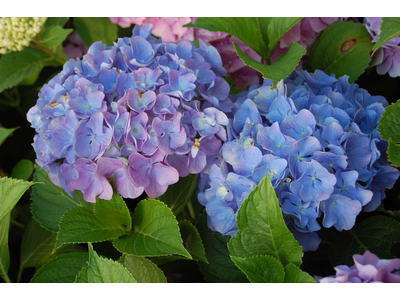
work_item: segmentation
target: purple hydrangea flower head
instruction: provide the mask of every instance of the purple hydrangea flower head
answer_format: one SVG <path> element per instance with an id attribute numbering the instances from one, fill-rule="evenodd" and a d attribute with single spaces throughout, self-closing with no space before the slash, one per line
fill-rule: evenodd
<path id="1" fill-rule="evenodd" d="M 400 36 L 397 36 L 387 42 L 378 49 L 374 55 L 370 66 L 376 66 L 377 74 L 383 75 L 387 73 L 392 77 L 400 77 Z M 366 28 L 371 35 L 372 39 L 372 42 L 377 42 L 379 38 L 381 23 L 382 25 L 382 17 L 365 17 L 363 22 Z"/>
<path id="2" fill-rule="evenodd" d="M 368 250 L 362 255 L 358 254 L 353 255 L 354 265 L 350 267 L 343 265 L 335 267 L 336 273 L 334 276 L 330 276 L 323 278 L 319 276 L 314 276 L 318 283 L 400 283 L 400 258 L 388 259 L 380 259 Z"/>
<path id="3" fill-rule="evenodd" d="M 109 48 L 101 42 L 94 42 L 82 58 L 72 59 L 66 62 L 61 72 L 41 88 L 36 105 L 29 110 L 27 117 L 38 134 L 34 138 L 33 146 L 37 154 L 37 163 L 48 172 L 51 180 L 71 195 L 74 190 L 83 191 L 85 201 L 95 202 L 97 198 L 111 199 L 112 189 L 109 179 L 113 177 L 116 188 L 120 195 L 126 198 L 137 198 L 145 191 L 149 197 L 156 198 L 165 192 L 169 185 L 176 183 L 180 176 L 199 173 L 205 169 L 209 170 L 211 162 L 217 158 L 223 142 L 227 139 L 226 130 L 229 122 L 226 114 L 233 106 L 228 98 L 229 85 L 222 76 L 227 73 L 215 48 L 203 43 L 199 49 L 191 42 L 182 41 L 178 44 L 166 42 L 151 35 L 153 26 L 147 23 L 133 28 L 132 37 L 119 39 Z"/>
<path id="4" fill-rule="evenodd" d="M 339 231 L 351 229 L 355 225 L 357 217 L 362 210 L 369 211 L 376 209 L 385 197 L 385 189 L 392 188 L 400 174 L 398 170 L 390 165 L 383 153 L 387 151 L 387 143 L 381 140 L 377 128 L 378 122 L 388 102 L 380 96 L 372 96 L 355 84 L 348 84 L 348 75 L 338 79 L 319 70 L 314 73 L 303 71 L 295 71 L 285 80 L 272 89 L 270 81 L 266 80 L 263 84 L 250 87 L 248 91 L 230 97 L 233 102 L 233 111 L 229 113 L 228 136 L 219 153 L 219 159 L 213 161 L 213 166 L 204 169 L 199 186 L 199 202 L 207 208 L 210 229 L 232 236 L 236 231 L 235 219 L 242 202 L 265 175 L 269 175 L 278 198 L 288 227 L 306 252 L 316 250 L 321 240 L 317 233 L 321 226 L 328 228 L 333 226 Z M 240 176 L 241 184 L 237 181 Z"/>

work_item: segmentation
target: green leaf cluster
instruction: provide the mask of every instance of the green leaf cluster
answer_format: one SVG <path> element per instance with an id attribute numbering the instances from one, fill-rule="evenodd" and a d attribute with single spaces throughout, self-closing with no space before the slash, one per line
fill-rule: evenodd
<path id="1" fill-rule="evenodd" d="M 207 17 L 198 19 L 195 24 L 187 24 L 186 27 L 193 27 L 206 29 L 211 31 L 227 33 L 236 37 L 245 43 L 255 51 L 267 64 L 261 63 L 248 56 L 234 43 L 235 48 L 239 56 L 245 64 L 257 70 L 266 78 L 272 80 L 275 86 L 281 80 L 285 79 L 295 68 L 298 64 L 301 58 L 306 52 L 305 48 L 295 43 L 292 44 L 288 52 L 284 54 L 271 65 L 270 59 L 279 40 L 286 32 L 302 19 L 301 17 L 290 17 L 286 18 L 272 17 L 245 17 L 241 18 L 227 17 Z"/>
<path id="2" fill-rule="evenodd" d="M 160 264 L 177 259 L 191 259 L 208 263 L 200 235 L 196 228 L 191 222 L 184 220 L 178 222 L 172 210 L 164 203 L 158 200 L 150 199 L 140 201 L 136 207 L 132 215 L 121 196 L 115 191 L 111 200 L 97 199 L 96 203 L 90 204 L 84 201 L 81 193 L 75 192 L 72 197 L 63 190 L 52 183 L 45 170 L 36 167 L 33 181 L 42 183 L 33 188 L 31 210 L 34 218 L 29 225 L 28 230 L 29 236 L 24 237 L 21 261 L 21 271 L 26 267 L 31 266 L 39 268 L 32 282 L 56 282 L 60 279 L 70 282 L 167 282 L 163 272 L 151 261 L 147 257 L 158 259 Z M 180 186 L 170 187 L 171 191 L 167 192 L 164 201 L 171 205 L 179 213 L 192 196 L 196 185 L 196 177 L 190 177 L 181 181 Z M 123 254 L 118 262 L 98 257 L 90 244 L 104 241 L 111 241 L 115 248 Z M 67 247 L 67 252 L 75 251 L 66 244 L 80 244 L 89 242 L 89 265 L 82 266 L 83 254 L 63 253 L 63 248 Z M 105 274 L 106 268 L 114 268 L 118 271 L 109 278 Z M 63 277 L 53 273 L 59 269 L 63 270 L 64 266 L 69 270 Z M 180 189 L 185 192 L 178 193 L 178 199 L 173 198 L 173 193 Z M 29 254 L 27 248 L 36 250 Z M 38 236 L 33 241 L 30 237 L 34 235 Z"/>

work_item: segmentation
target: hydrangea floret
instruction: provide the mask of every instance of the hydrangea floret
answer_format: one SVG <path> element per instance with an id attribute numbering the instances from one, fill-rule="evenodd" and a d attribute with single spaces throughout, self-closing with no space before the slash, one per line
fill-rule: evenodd
<path id="1" fill-rule="evenodd" d="M 30 44 L 31 41 L 40 31 L 47 18 L 45 17 L 0 17 L 0 54 L 5 54 L 12 51 L 21 51 Z"/>
<path id="2" fill-rule="evenodd" d="M 368 250 L 362 255 L 359 254 L 353 255 L 354 265 L 350 267 L 345 265 L 335 266 L 336 275 L 326 277 L 314 276 L 318 283 L 400 283 L 400 258 L 390 259 L 381 259 Z"/>
<path id="3" fill-rule="evenodd" d="M 101 41 L 92 44 L 82 59 L 71 59 L 64 65 L 63 70 L 41 89 L 36 105 L 29 110 L 27 117 L 38 134 L 34 138 L 33 146 L 37 155 L 36 163 L 47 171 L 52 182 L 71 194 L 75 190 L 83 191 L 85 201 L 95 202 L 97 196 L 103 199 L 111 199 L 113 191 L 109 181 L 113 174 L 117 191 L 125 198 L 136 198 L 145 191 L 149 197 L 156 198 L 163 194 L 169 185 L 176 183 L 179 177 L 201 172 L 207 166 L 207 159 L 218 155 L 222 142 L 227 139 L 226 128 L 229 120 L 223 111 L 230 111 L 233 105 L 228 97 L 230 89 L 228 84 L 222 77 L 227 72 L 222 66 L 221 58 L 214 48 L 203 43 L 197 49 L 192 42 L 168 43 L 151 36 L 152 24 L 134 27 L 132 37 L 121 38 L 111 46 L 107 47 Z"/>
<path id="4" fill-rule="evenodd" d="M 317 218 L 322 217 L 322 226 L 328 228 L 333 226 L 339 231 L 352 229 L 361 210 L 374 211 L 385 197 L 385 188 L 392 188 L 400 173 L 396 168 L 390 166 L 385 155 L 388 142 L 381 140 L 377 126 L 381 115 L 388 103 L 383 96 L 371 96 L 366 90 L 359 88 L 357 84 L 348 84 L 348 76 L 336 78 L 318 70 L 312 73 L 305 71 L 295 71 L 286 79 L 273 88 L 271 80 L 265 80 L 263 85 L 254 85 L 247 91 L 231 97 L 234 104 L 233 112 L 229 114 L 228 137 L 221 149 L 220 156 L 201 173 L 199 200 L 202 205 L 206 207 L 209 227 L 225 235 L 234 235 L 237 230 L 236 219 L 237 213 L 243 201 L 265 175 L 269 175 L 278 197 L 287 225 L 305 251 L 316 250 L 321 240 L 316 232 L 322 228 Z"/>

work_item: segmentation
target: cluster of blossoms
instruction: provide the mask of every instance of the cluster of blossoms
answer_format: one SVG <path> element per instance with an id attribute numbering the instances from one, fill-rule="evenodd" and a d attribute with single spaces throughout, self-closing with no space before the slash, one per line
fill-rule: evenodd
<path id="1" fill-rule="evenodd" d="M 287 225 L 305 251 L 316 250 L 321 240 L 316 232 L 321 228 L 316 219 L 323 215 L 322 225 L 327 228 L 333 226 L 338 230 L 348 230 L 354 226 L 356 217 L 362 209 L 369 211 L 375 210 L 385 197 L 385 188 L 392 188 L 400 173 L 396 168 L 390 166 L 385 156 L 388 143 L 380 138 L 377 126 L 381 115 L 388 103 L 383 96 L 371 96 L 366 90 L 359 88 L 357 84 L 348 84 L 348 75 L 337 79 L 318 70 L 313 75 L 305 71 L 296 71 L 273 89 L 271 80 L 265 80 L 262 86 L 254 85 L 247 91 L 231 97 L 234 103 L 234 108 L 229 120 L 227 140 L 221 148 L 220 157 L 201 174 L 199 200 L 206 209 L 210 228 L 225 235 L 232 235 L 237 231 L 236 216 L 241 204 L 265 175 L 269 175 L 278 197 Z"/>
<path id="2" fill-rule="evenodd" d="M 113 175 L 118 192 L 125 198 L 137 198 L 144 190 L 150 198 L 155 198 L 163 194 L 169 186 L 190 173 L 199 173 L 206 167 L 208 157 L 217 156 L 222 143 L 227 137 L 225 127 L 229 120 L 223 111 L 230 111 L 233 105 L 228 97 L 230 89 L 228 84 L 222 77 L 226 73 L 217 50 L 201 42 L 198 49 L 192 43 L 183 41 L 178 44 L 164 42 L 151 36 L 152 25 L 134 26 L 132 38 L 120 38 L 113 46 L 107 47 L 102 42 L 94 42 L 82 59 L 70 60 L 63 66 L 63 71 L 42 87 L 37 104 L 28 111 L 27 118 L 38 133 L 34 138 L 33 146 L 37 156 L 36 163 L 47 171 L 51 180 L 71 194 L 73 190 L 81 190 L 86 201 L 95 202 L 98 195 L 103 199 L 111 199 L 113 191 L 108 179 Z"/>
<path id="3" fill-rule="evenodd" d="M 323 278 L 315 275 L 317 282 L 322 283 L 400 283 L 400 258 L 390 259 L 380 259 L 374 254 L 367 250 L 363 255 L 357 254 L 352 256 L 355 264 L 351 267 L 345 265 L 341 265 L 334 268 L 336 271 L 336 275 Z"/>
<path id="4" fill-rule="evenodd" d="M 377 74 L 383 75 L 387 73 L 392 77 L 396 77 L 400 76 L 400 35 L 387 42 L 379 48 L 373 57 L 373 62 L 372 60 L 371 66 L 376 66 Z M 382 21 L 382 17 L 365 17 L 364 20 L 364 24 L 366 28 L 371 35 L 373 42 L 377 43 L 380 32 L 380 28 Z"/>
<path id="5" fill-rule="evenodd" d="M 5 54 L 12 51 L 21 51 L 30 44 L 31 41 L 40 31 L 47 18 L 45 17 L 2 17 L 0 20 L 0 54 Z"/>

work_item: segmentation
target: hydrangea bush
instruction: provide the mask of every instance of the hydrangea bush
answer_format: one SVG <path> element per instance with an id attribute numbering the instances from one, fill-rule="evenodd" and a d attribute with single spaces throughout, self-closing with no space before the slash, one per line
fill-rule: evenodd
<path id="1" fill-rule="evenodd" d="M 399 195 L 400 137 L 400 113 L 396 53 L 399 18 L 318 18 L 282 17 L 240 18 L 148 17 L 114 18 L 57 17 L 37 20 L 40 24 L 25 22 L 24 42 L 22 47 L 7 47 L 19 43 L 21 36 L 12 36 L 7 28 L 0 28 L 7 46 L 0 57 L 0 195 L 0 276 L 6 282 L 154 282 L 397 282 L 399 274 L 400 208 Z M 11 23 L 3 17 L 0 22 Z"/>
<path id="2" fill-rule="evenodd" d="M 387 142 L 381 140 L 377 128 L 379 119 L 388 103 L 382 96 L 371 96 L 365 89 L 359 89 L 357 84 L 349 84 L 347 75 L 338 79 L 318 70 L 311 74 L 306 71 L 296 71 L 274 89 L 271 81 L 265 80 L 262 86 L 255 85 L 245 92 L 232 96 L 235 107 L 229 119 L 228 138 L 221 150 L 222 160 L 213 165 L 203 173 L 203 180 L 200 185 L 199 201 L 206 207 L 210 227 L 215 231 L 233 236 L 237 231 L 236 216 L 241 204 L 264 176 L 268 174 L 275 189 L 288 225 L 305 251 L 317 249 L 321 240 L 316 233 L 321 227 L 317 220 L 323 214 L 322 226 L 329 228 L 333 226 L 339 231 L 352 229 L 360 210 L 371 211 L 376 209 L 384 198 L 386 188 L 392 188 L 400 173 L 396 168 L 390 166 L 385 156 Z"/>

